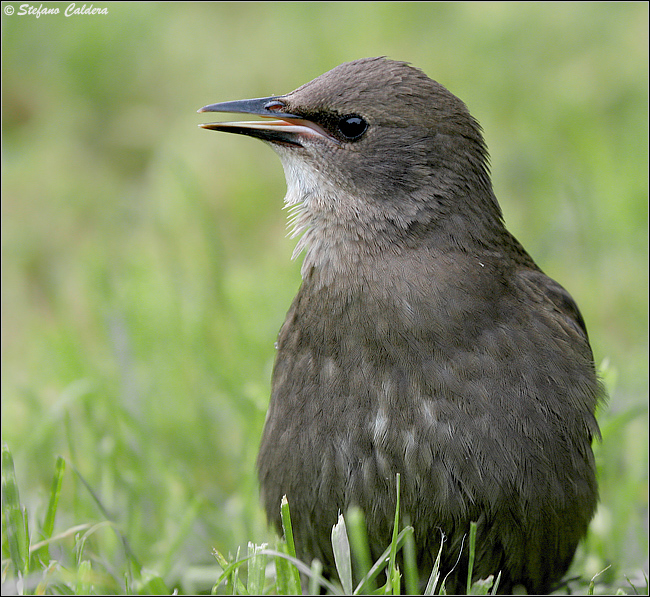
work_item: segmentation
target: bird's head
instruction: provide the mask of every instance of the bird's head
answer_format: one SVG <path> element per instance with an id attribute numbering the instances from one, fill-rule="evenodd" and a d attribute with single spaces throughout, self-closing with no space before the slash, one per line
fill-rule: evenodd
<path id="1" fill-rule="evenodd" d="M 466 233 L 481 235 L 479 229 L 487 223 L 494 227 L 501 226 L 501 213 L 491 188 L 487 152 L 479 125 L 470 114 L 463 102 L 419 70 L 406 63 L 380 58 L 367 58 L 343 64 L 285 95 L 207 105 L 198 112 L 228 112 L 260 115 L 266 120 L 202 124 L 203 128 L 252 136 L 270 143 L 282 160 L 288 184 L 286 204 L 297 207 L 294 222 L 295 232 L 306 232 L 296 250 L 308 247 L 307 261 L 312 265 L 339 246 L 350 256 L 356 249 L 369 253 L 421 242 L 437 230 L 460 246 Z"/>

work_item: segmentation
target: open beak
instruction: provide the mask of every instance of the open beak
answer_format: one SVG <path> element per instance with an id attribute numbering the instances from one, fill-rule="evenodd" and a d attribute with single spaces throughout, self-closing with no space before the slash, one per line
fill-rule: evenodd
<path id="1" fill-rule="evenodd" d="M 209 123 L 198 125 L 202 128 L 251 136 L 273 143 L 297 146 L 303 146 L 302 141 L 307 138 L 322 137 L 333 139 L 326 131 L 316 124 L 297 115 L 289 112 L 285 112 L 286 106 L 280 97 L 272 96 L 264 98 L 230 101 L 205 106 L 198 110 L 199 113 L 210 112 L 225 112 L 257 115 L 266 118 L 275 118 L 273 120 Z"/>

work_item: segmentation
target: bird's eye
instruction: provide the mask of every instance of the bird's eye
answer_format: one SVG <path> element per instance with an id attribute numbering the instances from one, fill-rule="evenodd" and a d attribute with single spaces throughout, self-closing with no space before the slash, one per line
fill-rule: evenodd
<path id="1" fill-rule="evenodd" d="M 346 140 L 351 141 L 359 139 L 364 134 L 368 127 L 367 122 L 359 116 L 355 115 L 342 116 L 338 122 L 338 128 L 340 132 Z"/>

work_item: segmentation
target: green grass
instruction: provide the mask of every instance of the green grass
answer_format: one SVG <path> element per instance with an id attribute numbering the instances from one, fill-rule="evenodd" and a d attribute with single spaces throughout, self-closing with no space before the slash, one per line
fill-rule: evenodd
<path id="1" fill-rule="evenodd" d="M 65 463 L 62 457 L 58 459 L 45 520 L 38 532 L 42 540 L 34 543 L 30 532 L 27 508 L 21 504 L 12 455 L 8 447 L 2 446 L 3 527 L 3 550 L 9 555 L 2 567 L 9 591 L 21 594 L 171 594 L 162 576 L 143 567 L 129 545 L 127 537 L 113 523 L 98 498 L 93 497 L 106 519 L 104 523 L 78 525 L 56 536 L 52 535 L 52 523 L 56 513 Z M 329 594 L 344 595 L 384 594 L 397 595 L 446 595 L 445 582 L 439 567 L 444 544 L 444 536 L 426 586 L 420 583 L 414 552 L 414 529 L 410 526 L 401 527 L 400 513 L 400 478 L 397 474 L 397 499 L 392 541 L 375 563 L 369 560 L 363 513 L 356 508 L 347 512 L 348 524 L 342 514 L 332 530 L 332 544 L 338 578 L 330 579 L 323 577 L 321 563 L 317 559 L 309 564 L 296 558 L 289 505 L 284 498 L 281 507 L 283 537 L 276 541 L 275 549 L 249 542 L 246 556 L 226 557 L 217 550 L 212 552 L 220 573 L 211 590 L 212 594 L 220 593 L 242 595 L 276 594 L 280 595 L 319 594 L 324 590 Z M 89 552 L 86 547 L 95 533 L 105 529 L 114 531 L 122 546 L 126 562 L 124 569 L 116 571 L 109 562 Z M 468 557 L 467 595 L 497 595 L 501 573 L 473 581 L 473 566 L 476 547 L 477 523 L 471 523 L 467 539 Z M 72 537 L 71 565 L 50 556 L 50 548 Z M 566 585 L 574 593 L 595 594 L 596 577 L 608 570 L 604 569 L 589 581 L 576 579 Z M 648 589 L 647 576 L 643 587 L 628 581 L 635 594 Z M 402 551 L 403 570 L 398 563 L 397 555 Z M 627 594 L 620 587 L 616 594 Z M 301 574 L 306 581 L 301 583 Z M 353 560 L 355 576 L 353 581 Z"/>
<path id="2" fill-rule="evenodd" d="M 596 449 L 602 503 L 571 570 L 585 593 L 596 574 L 594 592 L 647 590 L 648 372 L 647 150 L 648 20 L 647 3 L 262 3 L 156 4 L 110 3 L 105 17 L 2 16 L 2 431 L 7 450 L 3 453 L 3 590 L 22 579 L 25 592 L 36 592 L 40 582 L 52 593 L 210 592 L 223 572 L 214 550 L 231 563 L 248 552 L 247 544 L 277 546 L 259 507 L 254 461 L 268 401 L 275 338 L 299 282 L 299 263 L 289 261 L 294 242 L 286 238 L 283 171 L 274 153 L 256 141 L 199 130 L 196 110 L 206 103 L 287 92 L 343 61 L 378 54 L 411 61 L 463 99 L 483 126 L 491 153 L 494 184 L 509 227 L 544 270 L 570 290 L 584 313 L 595 354 L 611 394 L 598 413 L 604 440 Z M 346 522 L 353 561 L 364 551 L 347 514 Z"/>

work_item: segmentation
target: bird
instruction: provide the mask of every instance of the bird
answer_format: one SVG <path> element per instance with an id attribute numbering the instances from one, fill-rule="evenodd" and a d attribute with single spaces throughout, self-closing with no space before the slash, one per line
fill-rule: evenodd
<path id="1" fill-rule="evenodd" d="M 318 557 L 327 572 L 335 570 L 330 535 L 339 513 L 356 506 L 364 513 L 371 554 L 377 558 L 391 542 L 395 514 L 397 473 L 400 479 L 400 508 L 413 527 L 418 570 L 427 578 L 444 537 L 440 568 L 448 594 L 466 591 L 469 526 L 477 523 L 473 580 L 500 574 L 499 592 L 548 593 L 562 581 L 599 503 L 592 443 L 601 438 L 595 412 L 604 396 L 582 314 L 567 289 L 545 274 L 507 228 L 492 185 L 488 152 L 481 126 L 461 100 L 412 64 L 379 56 L 345 62 L 285 95 L 209 104 L 198 111 L 257 115 L 254 121 L 204 123 L 201 128 L 260 138 L 277 152 L 284 168 L 292 234 L 298 239 L 294 256 L 302 254 L 301 285 L 278 335 L 270 399 L 257 462 L 261 497 L 268 519 L 281 533 L 280 504 L 283 495 L 289 500 L 297 555 L 308 562 Z"/>

